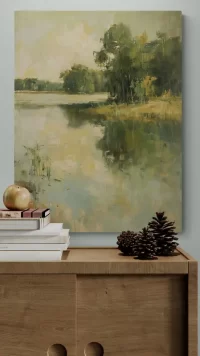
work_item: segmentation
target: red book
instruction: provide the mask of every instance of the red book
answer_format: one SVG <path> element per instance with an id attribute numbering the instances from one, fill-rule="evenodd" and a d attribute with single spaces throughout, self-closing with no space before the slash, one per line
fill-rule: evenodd
<path id="1" fill-rule="evenodd" d="M 22 213 L 22 217 L 25 218 L 31 218 L 33 213 L 36 209 L 29 209 L 27 210 Z"/>
<path id="2" fill-rule="evenodd" d="M 43 218 L 49 215 L 50 214 L 50 210 L 48 209 L 37 209 L 32 213 L 32 217 L 35 218 Z"/>

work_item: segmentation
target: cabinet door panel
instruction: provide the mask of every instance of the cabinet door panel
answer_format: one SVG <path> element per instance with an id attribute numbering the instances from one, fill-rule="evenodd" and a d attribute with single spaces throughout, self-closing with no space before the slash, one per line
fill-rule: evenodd
<path id="1" fill-rule="evenodd" d="M 0 352 L 1 356 L 46 356 L 48 348 L 54 344 L 61 344 L 65 346 L 70 356 L 76 356 L 75 349 L 76 344 L 75 335 L 76 313 L 76 275 L 55 275 L 0 275 Z"/>
<path id="2" fill-rule="evenodd" d="M 105 356 L 182 356 L 187 355 L 187 337 L 186 333 L 187 319 L 187 294 L 186 290 L 187 282 L 184 276 L 132 276 L 78 276 L 77 283 L 77 345 L 78 349 L 77 356 L 82 356 L 86 345 L 92 342 L 98 343 L 103 347 Z"/>

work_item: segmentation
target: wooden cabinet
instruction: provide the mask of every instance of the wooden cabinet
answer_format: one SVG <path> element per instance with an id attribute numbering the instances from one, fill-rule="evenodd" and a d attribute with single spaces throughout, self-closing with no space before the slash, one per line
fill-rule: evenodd
<path id="1" fill-rule="evenodd" d="M 0 274 L 0 356 L 38 356 L 47 355 L 47 351 L 50 345 L 55 344 L 62 344 L 67 346 L 68 354 L 75 355 L 76 343 L 75 331 L 76 329 L 76 275 L 54 274 L 24 274 L 10 275 Z"/>
<path id="2" fill-rule="evenodd" d="M 63 260 L 59 262 L 0 262 L 0 356 L 9 356 L 123 356 L 197 356 L 197 262 L 180 249 L 179 255 L 172 257 L 163 257 L 153 261 L 139 261 L 132 258 L 120 256 L 117 249 L 73 249 L 63 254 Z"/>

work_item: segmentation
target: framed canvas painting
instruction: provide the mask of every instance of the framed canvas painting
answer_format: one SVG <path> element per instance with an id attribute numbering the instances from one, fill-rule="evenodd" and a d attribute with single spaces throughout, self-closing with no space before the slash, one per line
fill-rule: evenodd
<path id="1" fill-rule="evenodd" d="M 156 211 L 165 211 L 169 219 L 175 221 L 178 231 L 182 229 L 181 144 L 182 104 L 181 75 L 182 41 L 181 23 L 182 15 L 179 11 L 116 12 L 28 11 L 16 11 L 15 17 L 15 182 L 28 188 L 32 195 L 32 205 L 38 207 L 47 207 L 51 209 L 52 222 L 62 222 L 74 232 L 117 232 L 123 230 L 138 230 L 147 224 Z"/>

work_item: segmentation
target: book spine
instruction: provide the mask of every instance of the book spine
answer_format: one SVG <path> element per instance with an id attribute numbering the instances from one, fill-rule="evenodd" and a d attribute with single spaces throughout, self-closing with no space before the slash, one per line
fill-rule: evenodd
<path id="1" fill-rule="evenodd" d="M 38 230 L 41 230 L 42 229 L 50 223 L 50 214 L 44 218 L 40 218 L 38 221 Z"/>
<path id="2" fill-rule="evenodd" d="M 33 217 L 33 212 L 37 209 L 29 209 L 27 210 L 22 213 L 22 217 L 25 218 L 29 218 Z"/>
<path id="3" fill-rule="evenodd" d="M 49 215 L 50 214 L 50 210 L 48 209 L 39 209 L 35 210 L 32 214 L 32 217 L 35 218 L 43 218 Z"/>
<path id="4" fill-rule="evenodd" d="M 0 242 L 0 251 L 45 251 L 66 251 L 69 245 L 69 243 L 54 243 L 50 244 L 46 243 L 38 243 L 28 244 L 24 243 L 20 244 L 1 244 Z"/>
<path id="5" fill-rule="evenodd" d="M 41 236 L 44 237 L 54 237 L 59 235 L 69 236 L 69 229 L 63 229 L 63 224 L 61 223 L 51 223 L 47 226 L 41 231 L 36 231 L 38 230 L 33 231 L 27 230 L 26 232 L 24 228 L 23 231 L 12 231 L 14 230 L 8 231 L 10 230 L 4 231 L 1 227 L 1 220 L 0 222 L 0 239 L 3 238 L 12 237 L 10 238 L 17 237 L 15 238 L 20 237 L 32 238 L 36 237 L 36 238 Z M 23 219 L 23 223 L 25 221 L 26 223 L 27 219 Z M 30 221 L 30 220 L 31 219 L 27 220 Z"/>
<path id="6" fill-rule="evenodd" d="M 34 262 L 43 261 L 60 261 L 62 257 L 62 251 L 0 251 L 0 261 L 3 262 L 16 261 L 25 262 L 36 261 Z"/>
<path id="7" fill-rule="evenodd" d="M 7 219 L 0 219 L 0 230 L 31 230 L 40 230 L 50 223 L 50 214 L 44 218 L 33 218 L 25 219 L 27 218 L 19 219 L 15 219 L 11 218 Z"/>
<path id="8" fill-rule="evenodd" d="M 28 236 L 18 237 L 14 236 L 12 237 L 0 237 L 0 245 L 4 246 L 3 245 L 3 244 L 7 245 L 16 244 L 64 244 L 69 242 L 70 241 L 70 237 L 64 236 L 54 236 L 50 237 L 46 236 L 47 237 L 42 236 L 32 237 Z"/>
<path id="9" fill-rule="evenodd" d="M 9 218 L 16 219 L 21 219 L 23 215 L 23 211 L 16 211 L 4 210 L 0 210 L 0 219 L 11 219 Z"/>

